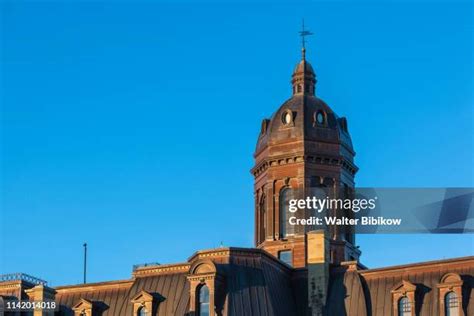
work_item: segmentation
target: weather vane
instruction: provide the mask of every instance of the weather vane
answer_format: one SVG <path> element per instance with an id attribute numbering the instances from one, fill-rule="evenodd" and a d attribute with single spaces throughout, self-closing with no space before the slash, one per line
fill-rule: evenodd
<path id="1" fill-rule="evenodd" d="M 299 33 L 302 39 L 302 48 L 305 49 L 305 37 L 308 36 L 313 35 L 313 33 L 308 30 L 305 29 L 304 18 L 302 21 L 302 29 Z"/>

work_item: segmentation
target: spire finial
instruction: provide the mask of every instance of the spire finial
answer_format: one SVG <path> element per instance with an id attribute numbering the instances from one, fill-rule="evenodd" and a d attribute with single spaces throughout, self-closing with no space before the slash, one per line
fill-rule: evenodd
<path id="1" fill-rule="evenodd" d="M 305 43 L 306 43 L 305 38 L 307 36 L 313 35 L 313 33 L 308 30 L 305 29 L 304 19 L 302 19 L 302 29 L 299 33 L 302 39 L 302 59 L 305 60 L 305 52 L 306 54 Z"/>

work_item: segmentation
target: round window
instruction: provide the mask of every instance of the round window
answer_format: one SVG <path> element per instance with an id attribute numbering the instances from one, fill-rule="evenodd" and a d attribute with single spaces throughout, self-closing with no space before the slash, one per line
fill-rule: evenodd
<path id="1" fill-rule="evenodd" d="M 289 111 L 285 112 L 285 113 L 283 117 L 283 122 L 285 125 L 289 125 L 292 121 L 292 113 Z"/>
<path id="2" fill-rule="evenodd" d="M 316 119 L 317 123 L 321 125 L 325 123 L 325 117 L 323 113 L 322 112 L 318 112 L 316 116 Z"/>

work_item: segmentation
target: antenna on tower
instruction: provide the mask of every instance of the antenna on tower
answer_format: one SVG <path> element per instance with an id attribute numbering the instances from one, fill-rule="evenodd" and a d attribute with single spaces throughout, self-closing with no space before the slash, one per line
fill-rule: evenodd
<path id="1" fill-rule="evenodd" d="M 84 254 L 83 271 L 83 281 L 84 285 L 86 283 L 87 261 L 87 243 L 85 243 L 83 244 L 84 250 Z"/>
<path id="2" fill-rule="evenodd" d="M 313 35 L 313 33 L 306 29 L 305 30 L 305 26 L 304 19 L 302 19 L 302 28 L 300 32 L 299 33 L 301 37 L 302 41 L 302 55 L 303 61 L 305 58 L 305 47 L 306 41 L 305 37 L 308 36 Z"/>

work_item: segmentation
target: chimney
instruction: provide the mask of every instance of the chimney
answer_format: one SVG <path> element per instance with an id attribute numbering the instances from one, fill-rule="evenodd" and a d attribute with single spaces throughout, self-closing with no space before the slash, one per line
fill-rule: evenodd
<path id="1" fill-rule="evenodd" d="M 315 230 L 307 233 L 306 237 L 307 239 L 307 258 L 308 280 L 308 295 L 309 315 L 316 316 L 320 316 L 325 315 L 325 309 L 328 291 L 329 273 L 329 241 L 324 230 Z"/>
<path id="2" fill-rule="evenodd" d="M 35 302 L 48 302 L 46 301 L 54 302 L 55 298 L 56 291 L 55 290 L 44 285 L 37 285 L 32 288 L 24 291 L 28 296 L 30 301 Z M 54 315 L 55 311 L 51 309 L 51 310 L 34 309 L 33 316 L 41 316 Z"/>

